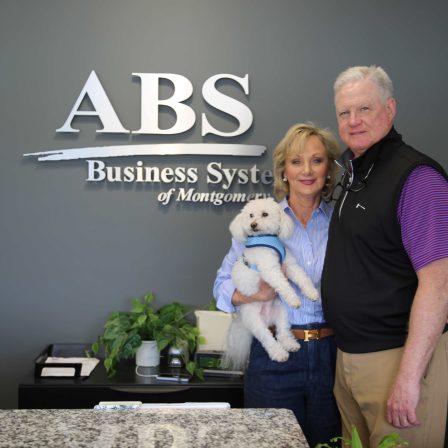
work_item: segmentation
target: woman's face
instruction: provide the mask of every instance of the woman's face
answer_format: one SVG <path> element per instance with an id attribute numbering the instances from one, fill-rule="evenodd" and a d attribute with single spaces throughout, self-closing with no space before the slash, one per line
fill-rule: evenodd
<path id="1" fill-rule="evenodd" d="M 288 180 L 290 192 L 290 196 L 309 197 L 313 199 L 320 197 L 330 171 L 329 166 L 329 162 L 326 149 L 319 137 L 313 135 L 308 137 L 302 150 L 288 155 L 285 161 L 284 175 Z"/>

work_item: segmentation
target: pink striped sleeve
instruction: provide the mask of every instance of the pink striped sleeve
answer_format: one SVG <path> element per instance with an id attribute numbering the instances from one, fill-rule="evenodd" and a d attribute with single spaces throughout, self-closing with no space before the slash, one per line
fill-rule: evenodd
<path id="1" fill-rule="evenodd" d="M 448 182 L 438 171 L 429 166 L 419 166 L 412 171 L 405 183 L 402 190 L 397 212 L 402 234 L 403 244 L 416 272 L 431 262 L 448 256 Z"/>

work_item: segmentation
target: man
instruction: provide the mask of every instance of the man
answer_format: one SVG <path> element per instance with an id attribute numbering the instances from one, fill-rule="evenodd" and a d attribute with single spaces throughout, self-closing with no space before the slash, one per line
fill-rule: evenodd
<path id="1" fill-rule="evenodd" d="M 352 425 L 356 425 L 364 446 L 376 447 L 386 434 L 397 431 L 413 448 L 443 448 L 448 402 L 448 335 L 446 325 L 448 310 L 448 177 L 442 167 L 432 159 L 406 145 L 393 126 L 396 109 L 392 83 L 382 68 L 372 67 L 351 67 L 340 74 L 335 83 L 335 104 L 341 140 L 349 147 L 340 160 L 346 170 L 343 177 L 341 195 L 337 201 L 331 222 L 322 282 L 322 296 L 324 313 L 329 324 L 333 327 L 338 348 L 336 373 L 335 394 L 343 418 L 343 436 L 350 436 Z"/>

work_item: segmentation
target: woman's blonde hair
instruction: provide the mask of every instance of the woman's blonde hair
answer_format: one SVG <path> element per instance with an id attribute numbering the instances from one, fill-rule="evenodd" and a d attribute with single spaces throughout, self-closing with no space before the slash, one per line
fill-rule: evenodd
<path id="1" fill-rule="evenodd" d="M 337 169 L 335 161 L 340 155 L 340 149 L 337 141 L 333 134 L 329 131 L 318 127 L 310 123 L 300 123 L 292 126 L 275 148 L 273 155 L 274 173 L 274 195 L 278 201 L 289 195 L 289 183 L 283 180 L 284 176 L 285 161 L 288 156 L 293 153 L 298 153 L 302 151 L 305 145 L 306 140 L 311 136 L 317 136 L 321 141 L 325 148 L 329 163 L 329 178 L 322 192 L 323 199 L 328 200 L 336 184 L 336 179 Z"/>

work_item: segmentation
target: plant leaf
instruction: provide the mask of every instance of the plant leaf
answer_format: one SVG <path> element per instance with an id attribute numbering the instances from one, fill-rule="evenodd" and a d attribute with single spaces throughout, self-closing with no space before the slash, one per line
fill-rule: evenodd
<path id="1" fill-rule="evenodd" d="M 145 311 L 146 306 L 145 304 L 140 302 L 141 301 L 137 299 L 133 299 L 132 302 L 132 312 L 137 313 L 141 313 Z"/>
<path id="2" fill-rule="evenodd" d="M 400 446 L 400 447 L 404 447 L 410 445 L 406 441 L 401 438 L 400 434 L 396 433 L 391 433 L 391 434 L 384 436 L 381 440 L 378 446 L 378 448 L 392 448 Z"/>
<path id="3" fill-rule="evenodd" d="M 144 297 L 144 302 L 149 305 L 150 304 L 154 301 L 154 297 L 153 293 L 147 293 Z"/>
<path id="4" fill-rule="evenodd" d="M 358 432 L 355 426 L 356 425 L 352 425 L 352 437 L 351 444 L 352 448 L 363 448 L 361 440 Z"/>

